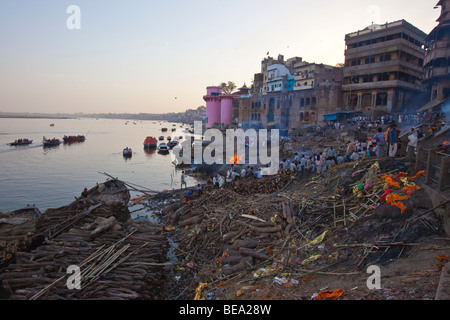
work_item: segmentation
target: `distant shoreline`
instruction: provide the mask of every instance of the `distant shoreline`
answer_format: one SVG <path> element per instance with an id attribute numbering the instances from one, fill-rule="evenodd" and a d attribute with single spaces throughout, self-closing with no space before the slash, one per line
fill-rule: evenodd
<path id="1" fill-rule="evenodd" d="M 65 116 L 44 116 L 22 115 L 4 115 L 0 114 L 0 118 L 11 118 L 30 119 L 76 119 L 74 118 L 73 118 Z"/>

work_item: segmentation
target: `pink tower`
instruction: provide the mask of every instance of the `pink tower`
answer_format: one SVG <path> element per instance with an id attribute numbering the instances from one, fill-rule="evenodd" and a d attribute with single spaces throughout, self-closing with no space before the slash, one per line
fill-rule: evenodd
<path id="1" fill-rule="evenodd" d="M 222 92 L 222 88 L 217 86 L 211 86 L 207 88 L 207 95 L 202 98 L 206 101 L 206 129 L 213 127 L 215 123 L 216 124 L 221 124 L 221 105 L 220 96 Z"/>
<path id="2" fill-rule="evenodd" d="M 221 110 L 220 123 L 224 125 L 225 126 L 229 126 L 233 124 L 232 114 L 233 110 L 233 100 L 239 97 L 240 96 L 228 94 L 226 95 L 221 95 L 220 98 Z"/>

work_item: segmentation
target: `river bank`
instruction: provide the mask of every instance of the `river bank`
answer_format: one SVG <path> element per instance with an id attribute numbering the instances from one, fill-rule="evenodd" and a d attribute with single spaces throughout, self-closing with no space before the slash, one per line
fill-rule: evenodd
<path id="1" fill-rule="evenodd" d="M 396 300 L 435 299 L 439 283 L 450 254 L 449 238 L 424 187 L 424 172 L 416 172 L 412 163 L 403 158 L 369 158 L 330 166 L 325 172 L 301 173 L 282 168 L 278 174 L 259 178 L 253 176 L 239 178 L 216 189 L 210 182 L 203 184 L 201 192 L 194 187 L 156 192 L 144 190 L 133 184 L 126 185 L 135 193 L 126 206 L 100 207 L 89 210 L 99 204 L 78 199 L 70 206 L 44 213 L 38 226 L 52 229 L 53 238 L 33 248 L 19 248 L 16 260 L 0 270 L 3 288 L 10 298 L 30 299 L 62 276 L 68 265 L 81 263 L 97 252 L 110 258 L 111 276 L 99 277 L 103 286 L 91 281 L 84 291 L 74 295 L 61 284 L 37 297 L 44 299 L 75 298 L 83 299 L 96 298 L 187 300 L 306 300 L 315 299 Z M 332 145 L 341 150 L 348 141 L 322 136 L 313 136 L 284 144 L 280 153 L 289 160 L 299 151 L 312 152 Z M 58 216 L 62 212 L 70 212 L 69 216 L 56 223 L 44 217 Z M 26 279 L 37 275 L 44 280 L 33 283 Z M 110 245 L 114 258 L 102 250 Z M 99 270 L 99 264 L 90 264 L 91 269 Z M 144 294 L 158 287 L 151 297 Z M 151 251 L 139 250 L 151 244 Z M 96 238 L 90 235 L 98 229 Z"/>

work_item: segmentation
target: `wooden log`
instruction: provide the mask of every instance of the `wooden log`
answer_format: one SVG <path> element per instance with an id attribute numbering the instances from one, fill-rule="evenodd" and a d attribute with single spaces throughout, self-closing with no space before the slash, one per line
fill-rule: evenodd
<path id="1" fill-rule="evenodd" d="M 255 239 L 248 239 L 244 240 L 237 240 L 233 243 L 232 248 L 234 249 L 238 249 L 242 247 L 247 248 L 254 248 L 258 247 L 259 241 Z"/>
<path id="2" fill-rule="evenodd" d="M 203 220 L 203 216 L 194 216 L 194 217 L 181 221 L 179 224 L 180 227 L 189 226 L 189 225 L 198 224 Z"/>
<path id="3" fill-rule="evenodd" d="M 253 261 L 251 257 L 246 257 L 248 258 L 241 259 L 240 263 L 232 266 L 230 267 L 222 268 L 222 273 L 225 275 L 231 275 L 238 272 L 243 271 L 253 266 Z"/>
<path id="4" fill-rule="evenodd" d="M 227 233 L 222 236 L 222 241 L 226 243 L 228 242 L 235 237 L 240 234 L 240 231 L 231 231 Z"/>
<path id="5" fill-rule="evenodd" d="M 104 221 L 100 223 L 96 229 L 90 233 L 91 238 L 92 237 L 95 237 L 99 235 L 101 233 L 109 229 L 115 225 L 116 223 L 116 218 L 113 216 Z"/>
<path id="6" fill-rule="evenodd" d="M 268 256 L 257 252 L 256 250 L 247 248 L 240 248 L 239 250 L 240 254 L 244 256 L 248 256 L 261 260 L 266 260 L 270 258 Z"/>
<path id="7" fill-rule="evenodd" d="M 232 256 L 221 258 L 220 261 L 223 265 L 228 264 L 234 265 L 235 264 L 240 263 L 240 262 L 244 256 L 240 255 L 234 255 L 236 256 Z"/>
<path id="8" fill-rule="evenodd" d="M 251 225 L 250 228 L 250 230 L 256 233 L 274 233 L 282 231 L 282 227 L 283 226 L 279 225 L 272 227 L 256 227 Z"/>

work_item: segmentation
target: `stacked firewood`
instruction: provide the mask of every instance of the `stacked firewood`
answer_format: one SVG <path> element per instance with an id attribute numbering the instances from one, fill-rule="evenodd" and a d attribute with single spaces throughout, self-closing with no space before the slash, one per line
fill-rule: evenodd
<path id="1" fill-rule="evenodd" d="M 242 195 L 261 194 L 267 194 L 279 191 L 280 190 L 291 182 L 293 175 L 295 178 L 295 174 L 292 174 L 289 170 L 284 172 L 279 172 L 278 174 L 265 176 L 261 179 L 257 179 L 256 177 L 247 177 L 235 180 L 233 183 L 225 184 L 225 188 L 233 190 L 233 191 Z"/>
<path id="2" fill-rule="evenodd" d="M 191 252 L 195 252 L 195 261 L 199 264 L 215 264 L 221 274 L 230 275 L 253 267 L 257 264 L 269 261 L 276 245 L 281 239 L 289 235 L 296 222 L 296 213 L 297 207 L 288 199 L 274 195 L 255 195 L 247 197 L 226 189 L 214 190 L 200 198 L 192 201 L 188 204 L 178 206 L 173 205 L 162 211 L 166 218 L 166 224 L 178 226 L 181 236 L 180 247 Z"/>
<path id="3" fill-rule="evenodd" d="M 25 250 L 31 246 L 33 242 L 33 236 L 36 231 L 36 219 L 27 214 L 0 213 L 0 267 L 4 266 L 9 261 L 13 258 L 18 251 Z"/>
<path id="4" fill-rule="evenodd" d="M 162 226 L 148 221 L 123 223 L 118 221 L 113 216 L 109 218 L 97 217 L 86 218 L 83 225 L 71 228 L 53 239 L 47 241 L 36 249 L 30 252 L 21 252 L 17 254 L 15 263 L 10 265 L 0 276 L 4 288 L 11 293 L 13 299 L 158 299 L 164 295 L 165 286 L 163 265 L 166 260 L 167 244 Z M 74 288 L 69 286 L 71 273 L 67 270 L 72 266 L 78 266 L 80 271 L 80 286 Z"/>

